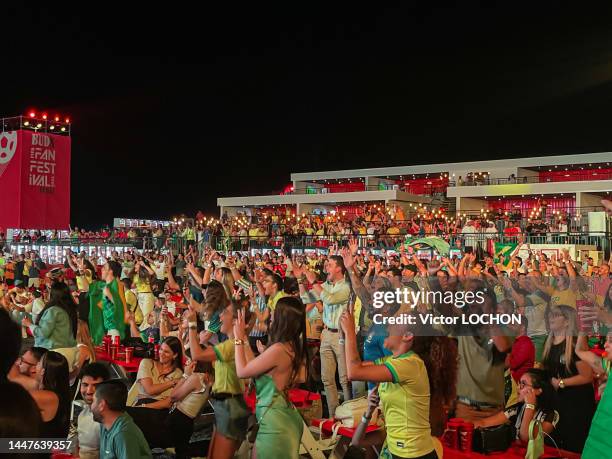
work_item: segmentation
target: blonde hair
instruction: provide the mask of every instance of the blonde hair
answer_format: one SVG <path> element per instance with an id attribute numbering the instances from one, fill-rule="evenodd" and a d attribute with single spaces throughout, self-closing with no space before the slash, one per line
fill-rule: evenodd
<path id="1" fill-rule="evenodd" d="M 553 311 L 558 310 L 565 317 L 568 322 L 565 333 L 565 350 L 564 354 L 566 368 L 569 372 L 574 352 L 575 341 L 574 337 L 577 333 L 578 328 L 577 325 L 576 311 L 572 307 L 565 305 L 551 306 L 546 315 L 547 319 L 547 326 L 548 324 L 548 318 Z M 543 363 L 548 358 L 553 342 L 554 337 L 553 333 L 549 333 L 543 350 L 542 359 Z"/>
<path id="2" fill-rule="evenodd" d="M 76 337 L 77 343 L 85 345 L 90 353 L 90 357 L 89 361 L 92 363 L 96 361 L 96 353 L 93 344 L 88 325 L 84 320 L 78 320 L 77 333 Z"/>

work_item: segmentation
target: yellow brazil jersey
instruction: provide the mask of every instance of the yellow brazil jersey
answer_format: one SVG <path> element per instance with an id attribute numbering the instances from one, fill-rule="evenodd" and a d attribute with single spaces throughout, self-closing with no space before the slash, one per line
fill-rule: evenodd
<path id="1" fill-rule="evenodd" d="M 429 419 L 430 397 L 429 379 L 425 365 L 421 358 L 411 350 L 409 352 L 396 357 L 391 356 L 376 360 L 378 364 L 384 364 L 392 374 L 393 382 L 380 383 L 379 393 L 383 408 L 385 422 L 387 447 L 392 454 L 402 457 L 419 457 L 430 453 L 434 448 Z"/>
<path id="2" fill-rule="evenodd" d="M 564 290 L 560 290 L 556 289 L 552 292 L 550 300 L 550 306 L 566 305 L 571 307 L 576 308 L 577 292 L 570 287 Z"/>
<path id="3" fill-rule="evenodd" d="M 150 293 L 152 292 L 150 284 L 147 280 L 143 279 L 142 280 L 138 274 L 136 274 L 133 279 L 133 282 L 136 287 L 138 293 Z"/>
<path id="4" fill-rule="evenodd" d="M 238 377 L 236 371 L 234 355 L 235 351 L 233 339 L 229 339 L 213 347 L 216 357 L 214 364 L 215 380 L 212 389 L 212 393 L 237 394 L 242 394 L 244 389 L 243 382 Z"/>
<path id="5" fill-rule="evenodd" d="M 77 288 L 79 291 L 86 292 L 88 291 L 89 287 L 93 280 L 93 277 L 91 272 L 89 269 L 85 269 L 83 275 L 77 275 L 76 278 Z"/>
<path id="6" fill-rule="evenodd" d="M 287 294 L 283 291 L 278 291 L 274 296 L 270 296 L 267 303 L 271 311 L 274 311 L 276 307 L 277 302 L 282 298 L 287 296 Z"/>
<path id="7" fill-rule="evenodd" d="M 26 259 L 25 262 L 23 271 L 23 275 L 25 276 L 29 276 L 29 270 L 32 265 L 32 260 L 30 259 Z"/>

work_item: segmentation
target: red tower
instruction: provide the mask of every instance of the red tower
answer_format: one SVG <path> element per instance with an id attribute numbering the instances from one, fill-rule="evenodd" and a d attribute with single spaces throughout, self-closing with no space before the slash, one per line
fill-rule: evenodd
<path id="1" fill-rule="evenodd" d="M 0 118 L 0 227 L 7 228 L 38 229 L 68 229 L 70 219 L 70 167 L 71 149 L 70 124 L 38 117 L 32 113 L 27 117 Z"/>

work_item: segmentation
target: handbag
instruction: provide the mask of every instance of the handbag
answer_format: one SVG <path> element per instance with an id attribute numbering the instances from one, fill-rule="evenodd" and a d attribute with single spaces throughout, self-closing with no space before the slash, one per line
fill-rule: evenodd
<path id="1" fill-rule="evenodd" d="M 305 404 L 302 407 L 298 406 L 297 408 L 307 426 L 311 426 L 313 419 L 322 419 L 322 402 L 321 397 L 317 399 L 309 400 L 307 399 Z"/>
<path id="2" fill-rule="evenodd" d="M 525 459 L 539 459 L 544 453 L 544 440 L 543 435 L 542 426 L 541 422 L 534 419 L 531 419 L 529 426 L 529 440 L 527 449 Z M 537 432 L 534 436 L 534 429 L 537 428 Z"/>
<path id="3" fill-rule="evenodd" d="M 473 450 L 480 453 L 487 454 L 495 452 L 506 451 L 511 446 L 514 435 L 512 427 L 508 424 L 503 424 L 498 426 L 486 428 L 478 428 L 474 430 L 473 439 Z"/>
<path id="4" fill-rule="evenodd" d="M 128 337 L 123 340 L 124 346 L 134 348 L 133 356 L 140 358 L 154 358 L 154 344 L 145 342 L 140 338 L 134 337 Z"/>
<path id="5" fill-rule="evenodd" d="M 345 427 L 354 428 L 360 424 L 362 415 L 367 411 L 368 405 L 368 400 L 366 395 L 358 398 L 346 401 L 336 408 L 334 417 L 342 423 Z M 378 410 L 375 410 L 369 423 L 370 424 L 376 424 L 378 419 Z"/>

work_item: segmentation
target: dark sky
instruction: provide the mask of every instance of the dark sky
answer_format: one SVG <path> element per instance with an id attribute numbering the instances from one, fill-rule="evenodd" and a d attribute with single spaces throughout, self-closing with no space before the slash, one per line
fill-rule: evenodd
<path id="1" fill-rule="evenodd" d="M 3 9 L 0 115 L 24 114 L 30 108 L 69 115 L 73 119 L 72 180 L 72 224 L 90 227 L 111 223 L 113 217 L 167 218 L 180 212 L 217 212 L 216 197 L 276 193 L 289 183 L 289 172 L 401 165 L 449 161 L 612 151 L 612 31 L 609 11 L 564 9 L 551 3 L 529 2 L 525 8 L 508 1 L 504 7 L 483 6 L 492 2 L 457 2 L 461 7 L 436 7 L 407 2 L 401 7 L 384 7 L 371 2 L 365 7 L 287 2 L 284 7 L 228 3 L 226 10 L 192 10 L 177 2 L 177 8 L 132 9 L 124 4 L 99 3 L 101 10 L 64 10 L 56 3 L 44 9 Z"/>

